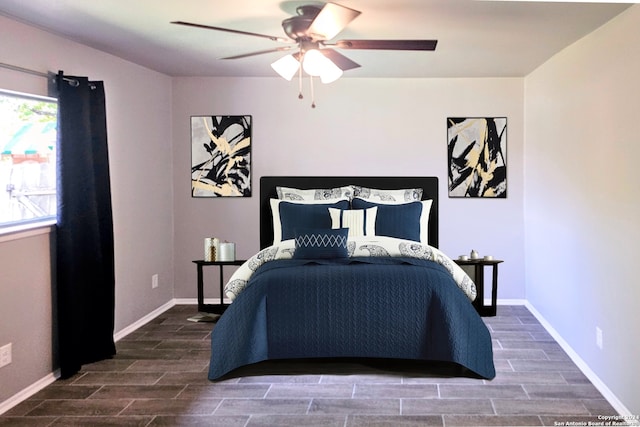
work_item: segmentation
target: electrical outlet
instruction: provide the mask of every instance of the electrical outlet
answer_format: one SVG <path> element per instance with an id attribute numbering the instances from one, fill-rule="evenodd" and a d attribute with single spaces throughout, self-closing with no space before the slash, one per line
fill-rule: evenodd
<path id="1" fill-rule="evenodd" d="M 12 362 L 12 344 L 10 343 L 0 347 L 0 367 L 4 367 Z"/>
<path id="2" fill-rule="evenodd" d="M 152 289 L 154 289 L 158 287 L 158 274 L 154 274 L 152 277 Z"/>
<path id="3" fill-rule="evenodd" d="M 597 347 L 601 350 L 603 349 L 603 334 L 602 330 L 598 327 L 596 327 L 596 343 Z"/>

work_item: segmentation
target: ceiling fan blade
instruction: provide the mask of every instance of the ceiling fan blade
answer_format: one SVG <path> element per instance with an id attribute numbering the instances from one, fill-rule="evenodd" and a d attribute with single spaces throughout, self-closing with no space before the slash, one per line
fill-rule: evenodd
<path id="1" fill-rule="evenodd" d="M 291 40 L 285 38 L 255 33 L 225 28 L 205 25 L 187 22 L 181 21 L 172 21 L 169 23 L 180 25 L 198 28 L 207 29 L 226 32 L 245 35 L 260 37 L 269 39 L 273 41 L 284 42 L 291 42 Z"/>
<path id="2" fill-rule="evenodd" d="M 329 40 L 336 36 L 341 31 L 354 19 L 362 12 L 333 3 L 326 3 L 312 22 L 306 33 L 319 40 Z"/>
<path id="3" fill-rule="evenodd" d="M 326 57 L 332 61 L 335 65 L 343 71 L 345 71 L 356 68 L 360 67 L 360 65 L 338 52 L 332 49 L 320 49 L 319 51 Z"/>
<path id="4" fill-rule="evenodd" d="M 431 51 L 436 50 L 437 40 L 340 40 L 331 45 L 344 49 L 359 49 L 382 50 L 420 50 Z"/>
<path id="5" fill-rule="evenodd" d="M 286 51 L 297 47 L 297 45 L 293 45 L 289 46 L 284 46 L 271 49 L 242 54 L 226 57 L 220 58 L 218 58 L 222 60 L 233 59 L 237 59 L 249 57 L 264 54 L 283 51 Z"/>

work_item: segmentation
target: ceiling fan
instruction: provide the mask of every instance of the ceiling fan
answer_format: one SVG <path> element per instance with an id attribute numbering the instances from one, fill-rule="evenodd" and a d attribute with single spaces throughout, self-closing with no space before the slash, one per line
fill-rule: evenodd
<path id="1" fill-rule="evenodd" d="M 300 91 L 299 98 L 303 99 L 301 87 L 302 70 L 312 77 L 319 77 L 323 83 L 329 83 L 338 79 L 344 72 L 361 66 L 332 48 L 350 49 L 417 51 L 434 51 L 438 40 L 358 40 L 348 39 L 329 42 L 362 12 L 333 3 L 326 3 L 322 7 L 315 5 L 305 5 L 297 7 L 295 15 L 282 21 L 282 26 L 287 38 L 225 28 L 182 21 L 174 21 L 170 23 L 186 26 L 265 38 L 278 42 L 288 44 L 270 49 L 224 57 L 219 59 L 237 59 L 264 54 L 297 49 L 295 53 L 284 57 L 271 64 L 275 71 L 287 80 L 291 80 L 297 72 L 300 78 Z M 313 96 L 313 83 L 311 89 Z M 312 102 L 312 108 L 316 105 Z"/>

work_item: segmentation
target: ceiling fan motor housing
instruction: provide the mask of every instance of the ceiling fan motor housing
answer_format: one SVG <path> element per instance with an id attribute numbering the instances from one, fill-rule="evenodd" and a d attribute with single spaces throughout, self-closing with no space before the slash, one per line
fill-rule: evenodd
<path id="1" fill-rule="evenodd" d="M 282 22 L 282 26 L 286 34 L 295 41 L 308 40 L 313 39 L 308 35 L 308 30 L 314 20 L 321 11 L 322 10 L 318 7 L 310 5 L 301 6 L 296 9 L 298 16 L 294 16 L 286 19 Z"/>

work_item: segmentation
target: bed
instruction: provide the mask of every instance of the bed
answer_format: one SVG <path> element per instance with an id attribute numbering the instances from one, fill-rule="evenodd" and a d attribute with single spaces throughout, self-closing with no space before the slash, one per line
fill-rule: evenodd
<path id="1" fill-rule="evenodd" d="M 209 380 L 225 379 L 238 368 L 268 360 L 344 359 L 407 360 L 449 364 L 459 367 L 460 374 L 489 379 L 495 377 L 491 337 L 484 323 L 472 305 L 476 287 L 463 270 L 438 249 L 438 177 L 262 177 L 260 181 L 260 250 L 236 271 L 225 286 L 225 295 L 233 301 L 212 330 Z"/>

